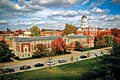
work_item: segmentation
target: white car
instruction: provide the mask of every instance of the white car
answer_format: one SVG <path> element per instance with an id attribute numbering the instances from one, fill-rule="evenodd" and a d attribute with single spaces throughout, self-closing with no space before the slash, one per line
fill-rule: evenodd
<path id="1" fill-rule="evenodd" d="M 55 65 L 55 62 L 50 61 L 45 64 L 49 65 Z"/>

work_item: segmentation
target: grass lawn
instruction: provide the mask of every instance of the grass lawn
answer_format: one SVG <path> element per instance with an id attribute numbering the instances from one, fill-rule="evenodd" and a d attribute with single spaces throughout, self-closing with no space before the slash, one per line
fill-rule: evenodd
<path id="1" fill-rule="evenodd" d="M 97 63 L 95 58 L 92 59 L 86 60 L 85 60 L 73 63 L 71 63 L 67 64 L 54 67 L 45 68 L 45 69 L 34 70 L 32 71 L 19 73 L 12 75 L 15 80 L 17 79 L 18 80 L 82 80 L 82 75 L 83 75 L 88 72 L 92 70 L 93 68 L 97 68 L 94 66 L 99 66 L 99 64 Z"/>

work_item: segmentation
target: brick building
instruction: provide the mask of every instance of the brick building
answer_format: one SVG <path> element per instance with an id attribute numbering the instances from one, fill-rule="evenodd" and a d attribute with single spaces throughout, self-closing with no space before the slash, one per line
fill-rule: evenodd
<path id="1" fill-rule="evenodd" d="M 62 38 L 65 42 L 67 45 L 71 43 L 72 42 L 79 41 L 83 46 L 90 47 L 94 47 L 94 37 L 90 36 L 80 35 L 73 35 L 69 36 L 56 36 L 42 37 L 41 36 L 35 37 L 9 37 L 6 39 L 10 41 L 10 47 L 13 51 L 14 50 L 15 55 L 22 59 L 23 58 L 28 58 L 32 57 L 32 53 L 36 51 L 36 44 L 40 44 L 41 43 L 46 45 L 48 49 L 49 50 L 50 50 L 50 46 L 53 40 L 55 40 L 57 38 Z"/>

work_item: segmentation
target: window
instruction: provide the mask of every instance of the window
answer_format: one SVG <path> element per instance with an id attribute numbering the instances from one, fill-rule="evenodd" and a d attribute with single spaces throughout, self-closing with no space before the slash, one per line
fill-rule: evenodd
<path id="1" fill-rule="evenodd" d="M 66 38 L 64 40 L 66 43 Z"/>
<path id="2" fill-rule="evenodd" d="M 28 57 L 30 57 L 30 54 L 28 54 Z"/>
<path id="3" fill-rule="evenodd" d="M 69 38 L 68 41 L 69 43 Z"/>
<path id="4" fill-rule="evenodd" d="M 27 48 L 25 48 L 25 52 L 27 52 Z"/>
<path id="5" fill-rule="evenodd" d="M 24 52 L 28 52 L 28 45 L 25 45 L 24 48 Z"/>

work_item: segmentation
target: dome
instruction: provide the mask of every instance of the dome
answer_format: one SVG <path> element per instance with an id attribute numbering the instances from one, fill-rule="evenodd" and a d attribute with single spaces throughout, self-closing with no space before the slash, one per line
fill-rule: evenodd
<path id="1" fill-rule="evenodd" d="M 82 17 L 83 18 L 87 18 L 84 14 Z"/>

